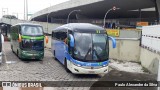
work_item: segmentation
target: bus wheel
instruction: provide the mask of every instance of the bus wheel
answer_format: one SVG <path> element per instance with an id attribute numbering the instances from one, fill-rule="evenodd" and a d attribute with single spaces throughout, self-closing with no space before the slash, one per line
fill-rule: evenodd
<path id="1" fill-rule="evenodd" d="M 56 60 L 58 60 L 55 55 L 55 49 L 53 52 L 54 57 L 53 55 L 53 58 Z"/>
<path id="2" fill-rule="evenodd" d="M 17 49 L 17 55 L 20 60 L 21 58 L 19 55 L 19 51 Z"/>
<path id="3" fill-rule="evenodd" d="M 17 55 L 19 58 L 19 53 L 17 49 Z"/>
<path id="4" fill-rule="evenodd" d="M 67 67 L 67 60 L 65 59 L 64 65 L 66 72 L 70 73 L 71 72 Z"/>
<path id="5" fill-rule="evenodd" d="M 14 54 L 13 48 L 13 45 L 11 45 L 11 49 Z"/>

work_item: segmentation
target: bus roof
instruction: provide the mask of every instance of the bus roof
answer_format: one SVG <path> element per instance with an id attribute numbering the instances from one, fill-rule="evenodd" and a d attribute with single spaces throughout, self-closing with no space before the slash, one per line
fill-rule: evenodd
<path id="1" fill-rule="evenodd" d="M 12 26 L 21 25 L 27 25 L 38 26 L 42 26 L 39 24 L 27 23 L 19 23 Z"/>
<path id="2" fill-rule="evenodd" d="M 91 31 L 103 30 L 104 32 L 104 28 L 103 28 L 99 26 L 88 23 L 68 23 L 70 24 L 66 24 L 59 27 L 53 30 L 53 31 L 56 30 L 64 29 L 68 29 L 72 31 L 86 31 L 89 30 L 87 31 L 93 30 Z"/>

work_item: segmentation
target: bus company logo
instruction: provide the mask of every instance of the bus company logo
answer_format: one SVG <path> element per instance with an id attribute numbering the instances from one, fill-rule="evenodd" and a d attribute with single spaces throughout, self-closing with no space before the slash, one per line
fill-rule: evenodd
<path id="1" fill-rule="evenodd" d="M 12 87 L 11 82 L 2 82 L 2 87 Z"/>
<path id="2" fill-rule="evenodd" d="M 94 69 L 94 67 L 91 67 L 91 69 Z"/>

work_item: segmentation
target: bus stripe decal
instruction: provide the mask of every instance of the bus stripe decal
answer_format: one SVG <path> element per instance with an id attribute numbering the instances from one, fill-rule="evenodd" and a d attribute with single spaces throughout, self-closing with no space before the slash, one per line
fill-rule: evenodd
<path id="1" fill-rule="evenodd" d="M 36 37 L 26 36 L 22 36 L 22 38 L 27 39 L 31 39 L 40 40 L 44 39 L 44 36 Z"/>

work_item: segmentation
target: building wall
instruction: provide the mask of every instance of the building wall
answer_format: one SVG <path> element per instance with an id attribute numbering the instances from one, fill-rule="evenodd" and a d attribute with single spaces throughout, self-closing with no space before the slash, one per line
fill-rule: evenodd
<path id="1" fill-rule="evenodd" d="M 160 57 L 160 46 L 159 48 L 160 42 L 160 36 L 159 38 L 160 30 L 160 25 L 154 25 L 152 26 L 146 26 L 142 28 L 142 41 L 141 46 L 142 46 L 140 54 L 141 54 L 140 56 L 141 64 L 151 72 L 155 74 L 159 73 L 158 72 L 158 69 Z"/>
<path id="2" fill-rule="evenodd" d="M 140 42 L 141 32 L 136 30 L 120 30 L 120 36 L 118 37 L 114 37 L 116 38 L 117 46 L 114 50 L 112 47 L 112 43 L 110 40 L 110 58 L 116 59 L 118 60 L 129 61 L 140 62 L 139 57 L 140 59 L 140 46 L 139 48 Z"/>
<path id="3" fill-rule="evenodd" d="M 140 57 L 140 61 L 142 66 L 149 70 L 150 72 L 154 74 L 158 74 L 158 69 L 160 57 L 160 55 L 156 53 L 150 51 L 144 48 L 141 48 Z"/>
<path id="4" fill-rule="evenodd" d="M 110 40 L 110 57 L 111 59 L 115 59 L 125 61 L 127 61 L 140 62 L 139 58 L 140 60 L 140 49 L 139 45 L 140 41 L 138 40 L 117 40 L 117 46 L 114 50 L 112 47 L 112 43 Z"/>
<path id="5" fill-rule="evenodd" d="M 135 39 L 139 39 L 141 36 L 141 32 L 137 30 L 120 30 L 120 36 L 118 37 L 114 37 L 118 39 L 119 38 L 128 39 L 132 39 L 130 40 Z"/>
<path id="6" fill-rule="evenodd" d="M 154 25 L 152 26 L 147 26 L 143 27 L 142 34 L 142 46 L 151 50 L 158 52 L 160 52 L 160 46 L 159 48 L 160 44 L 160 36 L 159 38 L 160 30 L 160 25 Z"/>

